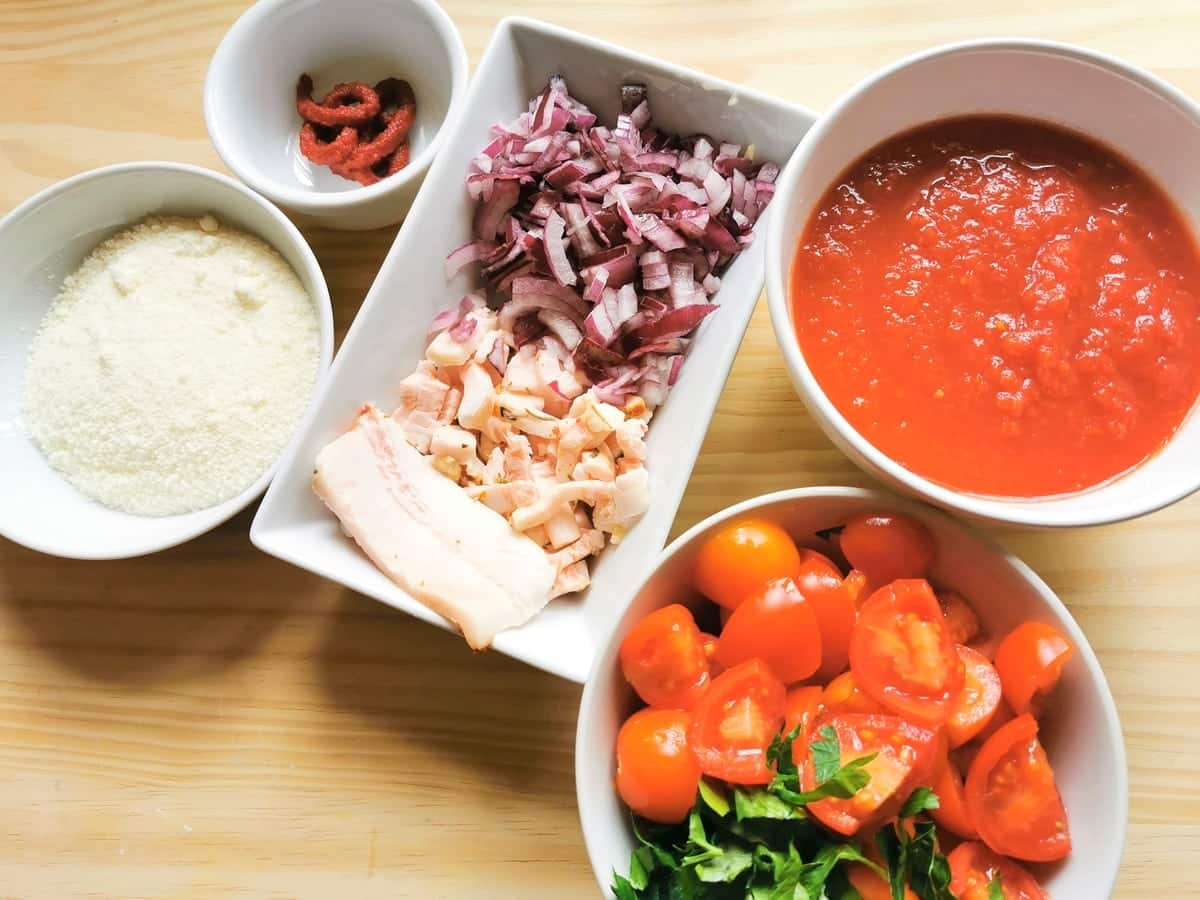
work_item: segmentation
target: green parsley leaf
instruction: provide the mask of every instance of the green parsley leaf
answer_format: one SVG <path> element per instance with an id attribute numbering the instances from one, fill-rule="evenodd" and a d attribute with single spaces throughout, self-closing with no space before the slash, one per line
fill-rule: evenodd
<path id="1" fill-rule="evenodd" d="M 810 745 L 814 767 L 815 781 L 819 784 L 829 781 L 834 777 L 841 765 L 841 755 L 840 744 L 835 731 L 831 725 L 825 725 L 818 731 L 819 739 L 812 741 Z"/>
<path id="2" fill-rule="evenodd" d="M 693 809 L 689 817 L 688 830 L 689 850 L 696 848 L 696 852 L 689 852 L 680 862 L 685 866 L 694 866 L 720 856 L 723 852 L 721 848 L 709 842 L 702 818 L 699 809 Z"/>
<path id="3" fill-rule="evenodd" d="M 706 778 L 701 778 L 698 791 L 700 800 L 710 809 L 720 817 L 726 816 L 730 811 L 730 804 L 722 790 Z"/>
<path id="4" fill-rule="evenodd" d="M 856 845 L 850 844 L 828 845 L 819 850 L 813 862 L 805 865 L 800 874 L 799 884 L 811 897 L 818 898 L 823 895 L 828 880 L 835 866 L 841 862 L 852 862 L 864 864 L 873 869 L 884 878 L 885 874 L 874 862 L 867 859 Z"/>
<path id="5" fill-rule="evenodd" d="M 940 801 L 938 797 L 930 788 L 922 786 L 915 789 L 906 801 L 899 814 L 899 818 L 910 818 L 928 810 L 940 808 Z"/>
<path id="6" fill-rule="evenodd" d="M 1001 881 L 1001 877 L 998 873 L 988 884 L 988 900 L 1005 900 L 1005 896 Z"/>
<path id="7" fill-rule="evenodd" d="M 624 877 L 614 871 L 611 889 L 617 900 L 638 900 L 638 894 L 631 882 Z"/>
<path id="8" fill-rule="evenodd" d="M 734 807 L 736 818 L 739 822 L 746 819 L 764 819 L 787 820 L 807 818 L 803 810 L 781 798 L 778 794 L 761 788 L 746 790 L 738 788 L 734 792 Z"/>
<path id="9" fill-rule="evenodd" d="M 726 845 L 716 857 L 697 863 L 694 868 L 697 877 L 702 883 L 729 883 L 735 880 L 753 865 L 753 857 L 751 852 L 737 845 Z"/>
<path id="10" fill-rule="evenodd" d="M 950 889 L 951 873 L 947 858 L 940 851 L 937 840 L 935 825 L 931 822 L 917 822 L 914 826 L 914 836 L 906 841 L 908 853 L 909 885 L 921 900 L 956 900 Z"/>

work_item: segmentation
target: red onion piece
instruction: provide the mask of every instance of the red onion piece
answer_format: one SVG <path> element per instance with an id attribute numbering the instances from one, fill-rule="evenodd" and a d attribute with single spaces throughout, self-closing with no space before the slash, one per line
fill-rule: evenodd
<path id="1" fill-rule="evenodd" d="M 554 309 L 544 308 L 538 312 L 538 319 L 553 333 L 559 338 L 568 350 L 573 350 L 583 339 L 583 332 L 570 316 Z"/>
<path id="2" fill-rule="evenodd" d="M 445 261 L 445 272 L 447 280 L 451 279 L 466 265 L 489 258 L 497 252 L 502 246 L 490 241 L 477 241 L 469 242 L 457 248 L 448 255 Z"/>
<path id="3" fill-rule="evenodd" d="M 563 285 L 574 285 L 577 281 L 577 277 L 566 254 L 566 247 L 564 238 L 565 222 L 557 212 L 552 211 L 547 218 L 543 238 L 543 242 L 547 259 L 551 272 L 557 281 Z"/>
<path id="4" fill-rule="evenodd" d="M 715 304 L 699 303 L 676 308 L 664 314 L 659 318 L 640 327 L 634 334 L 634 338 L 644 343 L 685 336 L 698 326 L 704 319 L 719 307 Z"/>

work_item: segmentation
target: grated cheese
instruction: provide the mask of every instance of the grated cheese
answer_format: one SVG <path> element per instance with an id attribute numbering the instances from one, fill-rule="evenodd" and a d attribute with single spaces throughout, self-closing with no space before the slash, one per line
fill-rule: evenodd
<path id="1" fill-rule="evenodd" d="M 315 383 L 319 356 L 318 323 L 314 305 L 290 265 L 265 241 L 204 218 L 150 218 L 101 243 L 64 282 L 31 345 L 22 404 L 25 427 L 53 467 L 83 493 L 110 507 L 139 515 L 168 515 L 203 509 L 238 495 L 266 471 L 284 447 L 305 408 Z"/>

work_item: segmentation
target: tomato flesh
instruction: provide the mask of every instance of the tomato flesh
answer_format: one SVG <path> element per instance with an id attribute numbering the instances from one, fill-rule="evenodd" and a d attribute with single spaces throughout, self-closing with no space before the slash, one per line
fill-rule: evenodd
<path id="1" fill-rule="evenodd" d="M 623 641 L 619 653 L 623 673 L 643 701 L 652 707 L 684 709 L 692 707 L 709 686 L 710 672 L 703 637 L 690 611 L 682 605 L 672 604 L 653 612 L 635 624 Z"/>
<path id="2" fill-rule="evenodd" d="M 794 730 L 799 729 L 792 745 L 793 760 L 799 766 L 806 755 L 812 724 L 823 710 L 823 690 L 817 686 L 801 686 L 788 690 L 785 701 L 785 719 L 783 729 L 786 734 L 790 734 Z"/>
<path id="3" fill-rule="evenodd" d="M 969 842 L 958 845 L 948 856 L 951 873 L 950 889 L 959 900 L 993 900 L 990 885 L 994 882 L 998 884 L 1003 900 L 1045 900 L 1046 896 L 1034 878 L 1021 865 L 996 854 L 980 842 Z"/>
<path id="4" fill-rule="evenodd" d="M 807 600 L 816 618 L 821 640 L 821 659 L 816 674 L 817 679 L 823 682 L 833 679 L 845 670 L 848 664 L 849 642 L 857 617 L 857 610 L 853 594 L 840 575 L 832 575 L 825 572 L 805 571 L 798 577 L 797 586 Z"/>
<path id="5" fill-rule="evenodd" d="M 1042 698 L 1052 690 L 1059 680 L 1063 666 L 1073 655 L 1073 647 L 1055 628 L 1040 622 L 1025 622 L 1008 634 L 998 646 L 995 658 L 1006 701 L 1017 714 L 1028 712 L 1038 715 Z"/>
<path id="6" fill-rule="evenodd" d="M 937 597 L 953 641 L 958 644 L 970 644 L 981 634 L 981 626 L 978 617 L 973 608 L 960 594 L 954 591 L 939 591 Z"/>
<path id="7" fill-rule="evenodd" d="M 953 703 L 946 725 L 947 736 L 951 748 L 957 748 L 973 738 L 985 728 L 998 709 L 1002 695 L 1000 678 L 996 670 L 983 654 L 969 647 L 959 644 L 956 649 L 964 669 L 964 682 Z"/>
<path id="8" fill-rule="evenodd" d="M 706 539 L 698 551 L 693 570 L 693 581 L 698 591 L 721 606 L 732 610 L 747 597 L 759 591 L 769 582 L 782 578 L 795 577 L 800 572 L 800 554 L 790 536 L 779 526 L 764 520 L 742 520 L 725 526 Z"/>
<path id="9" fill-rule="evenodd" d="M 669 824 L 681 822 L 687 817 L 694 803 L 700 776 L 700 769 L 688 745 L 687 733 L 691 718 L 687 711 L 644 709 L 631 716 L 622 727 L 617 738 L 617 789 L 622 799 L 633 812 L 652 821 Z"/>
<path id="10" fill-rule="evenodd" d="M 722 630 L 716 649 L 716 658 L 719 664 L 727 669 L 750 659 L 762 659 L 783 682 L 790 683 L 808 678 L 817 670 L 822 658 L 822 638 L 813 606 L 791 578 L 776 580 L 745 599 L 733 612 Z"/>
<path id="11" fill-rule="evenodd" d="M 809 804 L 807 808 L 825 826 L 843 835 L 852 835 L 865 827 L 874 827 L 895 815 L 912 789 L 929 779 L 936 761 L 938 742 L 936 731 L 917 726 L 898 717 L 884 715 L 839 714 L 818 719 L 814 736 L 819 735 L 827 726 L 833 729 L 839 744 L 841 765 L 872 754 L 876 756 L 863 770 L 871 777 L 867 784 L 850 798 L 826 798 Z M 812 762 L 811 750 L 802 771 L 802 785 L 807 791 L 816 787 L 815 767 Z"/>
<path id="12" fill-rule="evenodd" d="M 1022 860 L 1043 862 L 1061 859 L 1069 853 L 1071 846 L 1066 814 L 1052 769 L 1037 736 L 1038 724 L 1030 714 L 1023 714 L 1001 727 L 982 746 L 971 765 L 966 782 L 967 808 L 983 842 L 995 852 Z"/>
<path id="13" fill-rule="evenodd" d="M 772 773 L 766 762 L 766 750 L 783 725 L 787 690 L 761 659 L 751 659 L 727 670 L 715 679 L 694 710 L 688 734 L 688 741 L 703 773 L 736 784 L 764 784 L 770 781 Z"/>
<path id="14" fill-rule="evenodd" d="M 839 538 L 841 550 L 852 567 L 865 573 L 872 586 L 878 588 L 895 580 L 925 578 L 931 570 L 936 554 L 936 547 L 932 536 L 924 525 L 905 516 L 865 514 L 853 517 L 846 524 Z"/>
<path id="15" fill-rule="evenodd" d="M 850 640 L 849 661 L 857 683 L 873 699 L 895 713 L 926 725 L 939 725 L 948 718 L 964 678 L 963 667 L 934 594 L 927 582 L 919 579 L 901 579 L 875 591 L 863 606 Z"/>
<path id="16" fill-rule="evenodd" d="M 936 824 L 964 840 L 978 840 L 978 832 L 971 820 L 966 806 L 964 781 L 961 772 L 948 754 L 943 753 L 939 760 L 931 786 L 939 801 L 939 806 L 930 811 L 930 815 Z"/>
<path id="17" fill-rule="evenodd" d="M 850 670 L 832 680 L 826 687 L 823 696 L 823 703 L 826 710 L 831 713 L 840 712 L 869 714 L 885 712 L 882 706 L 863 692 L 856 682 Z"/>

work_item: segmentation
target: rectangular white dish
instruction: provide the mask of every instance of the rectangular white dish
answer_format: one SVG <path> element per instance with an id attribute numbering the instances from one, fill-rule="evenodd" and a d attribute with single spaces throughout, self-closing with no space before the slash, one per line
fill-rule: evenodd
<path id="1" fill-rule="evenodd" d="M 474 287 L 472 270 L 446 282 L 443 263 L 447 253 L 471 238 L 472 205 L 464 185 L 470 159 L 488 143 L 492 124 L 513 120 L 554 73 L 564 76 L 572 93 L 605 122 L 616 121 L 623 82 L 645 83 L 657 125 L 682 135 L 702 131 L 723 140 L 754 145 L 757 158 L 784 164 L 816 118 L 810 111 L 719 80 L 534 20 L 510 17 L 499 24 L 480 63 L 459 117 L 445 124 L 447 136 L 422 189 L 383 264 L 306 419 L 285 456 L 251 527 L 251 540 L 260 549 L 448 630 L 450 624 L 396 586 L 367 559 L 310 489 L 313 461 L 321 448 L 349 427 L 364 401 L 389 411 L 396 405 L 396 387 L 423 355 L 429 321 Z M 595 564 L 591 586 L 583 593 L 555 600 L 526 626 L 499 634 L 494 649 L 579 683 L 586 678 L 595 649 L 664 545 L 708 425 L 764 281 L 763 231 L 772 212 L 769 206 L 756 226 L 756 241 L 727 269 L 715 299 L 722 307 L 699 327 L 676 385 L 650 423 L 647 460 L 653 497 L 649 511 L 619 545 L 606 549 Z"/>

